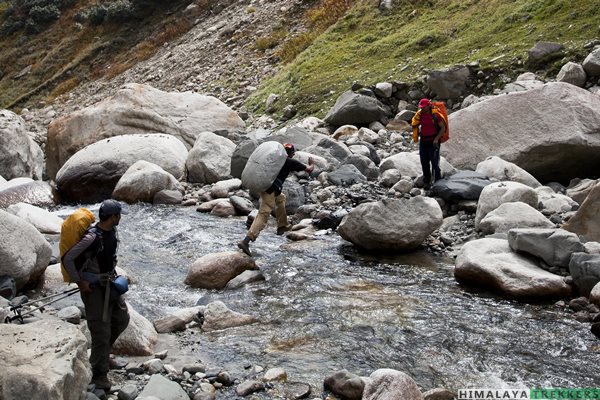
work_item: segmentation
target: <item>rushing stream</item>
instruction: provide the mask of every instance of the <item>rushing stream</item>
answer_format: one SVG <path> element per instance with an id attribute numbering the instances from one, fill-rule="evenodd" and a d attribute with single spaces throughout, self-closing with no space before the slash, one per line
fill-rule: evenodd
<path id="1" fill-rule="evenodd" d="M 198 258 L 209 253 L 237 250 L 235 243 L 245 235 L 245 218 L 224 219 L 196 212 L 194 208 L 134 205 L 122 219 L 120 227 L 119 264 L 135 278 L 127 298 L 135 309 L 150 320 L 165 316 L 175 309 L 194 306 L 200 297 L 223 301 L 230 309 L 258 317 L 261 323 L 209 333 L 189 329 L 177 339 L 185 351 L 209 364 L 240 373 L 249 365 L 286 368 L 290 380 L 310 383 L 318 395 L 325 376 L 340 369 L 367 376 L 378 368 L 391 368 L 407 372 L 425 391 L 436 387 L 457 388 L 600 387 L 599 341 L 590 332 L 589 324 L 576 322 L 570 314 L 552 304 L 527 305 L 460 287 L 453 277 L 453 260 L 434 258 L 423 252 L 394 257 L 379 257 L 361 254 L 335 234 L 322 234 L 312 241 L 292 242 L 274 234 L 274 220 L 252 246 L 255 259 L 267 280 L 232 291 L 193 289 L 183 284 L 189 266 Z M 56 213 L 63 216 L 72 209 L 64 209 Z"/>

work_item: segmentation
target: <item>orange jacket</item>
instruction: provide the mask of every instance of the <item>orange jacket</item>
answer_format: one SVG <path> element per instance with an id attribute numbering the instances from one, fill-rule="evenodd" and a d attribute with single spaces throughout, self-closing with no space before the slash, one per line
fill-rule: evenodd
<path id="1" fill-rule="evenodd" d="M 416 143 L 418 142 L 419 134 L 419 130 L 421 115 L 421 109 L 419 109 L 416 113 L 414 117 L 412 119 L 412 123 L 411 123 L 413 131 L 412 137 L 414 142 Z M 441 119 L 447 127 L 448 122 L 446 120 L 444 116 L 437 107 L 432 107 L 432 114 L 436 115 L 441 118 Z"/>

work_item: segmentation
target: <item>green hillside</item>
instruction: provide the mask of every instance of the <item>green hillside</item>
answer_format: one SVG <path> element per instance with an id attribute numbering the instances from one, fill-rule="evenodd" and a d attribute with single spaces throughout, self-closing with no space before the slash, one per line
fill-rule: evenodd
<path id="1" fill-rule="evenodd" d="M 584 49 L 584 44 L 600 37 L 600 8 L 597 1 L 579 0 L 397 0 L 392 9 L 383 11 L 378 8 L 379 1 L 358 0 L 351 9 L 274 77 L 267 81 L 248 101 L 249 109 L 260 111 L 269 93 L 277 93 L 282 97 L 277 103 L 279 107 L 294 103 L 302 115 L 310 114 L 323 116 L 341 92 L 348 90 L 353 80 L 367 85 L 386 80 L 410 82 L 416 80 L 428 70 L 459 64 L 479 62 L 482 69 L 524 70 L 528 50 L 538 41 L 551 41 L 561 43 L 566 47 L 566 59 L 581 62 L 591 49 Z M 565 60 L 561 60 L 546 66 L 539 73 L 553 79 Z"/>

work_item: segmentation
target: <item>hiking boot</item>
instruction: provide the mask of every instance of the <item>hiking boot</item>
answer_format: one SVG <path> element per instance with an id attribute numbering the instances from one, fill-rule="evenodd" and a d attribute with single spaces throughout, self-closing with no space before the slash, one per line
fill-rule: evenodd
<path id="1" fill-rule="evenodd" d="M 93 376 L 91 383 L 95 385 L 97 387 L 96 388 L 108 391 L 111 389 L 112 384 L 108 378 L 106 374 L 98 376 L 94 377 Z"/>
<path id="2" fill-rule="evenodd" d="M 249 247 L 249 243 L 248 243 L 244 241 L 240 241 L 237 246 L 246 254 L 251 257 L 252 257 L 252 255 Z"/>
<path id="3" fill-rule="evenodd" d="M 292 225 L 288 224 L 288 225 L 280 227 L 277 228 L 276 234 L 278 235 L 282 235 L 286 232 L 290 231 L 292 227 Z"/>

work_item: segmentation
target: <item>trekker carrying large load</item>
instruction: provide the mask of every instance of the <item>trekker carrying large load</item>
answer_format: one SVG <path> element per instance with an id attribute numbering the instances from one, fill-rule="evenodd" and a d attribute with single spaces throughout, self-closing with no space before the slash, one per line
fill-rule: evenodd
<path id="1" fill-rule="evenodd" d="M 281 235 L 292 228 L 288 221 L 285 206 L 286 197 L 282 192 L 284 182 L 290 173 L 304 171 L 311 173 L 314 168 L 312 156 L 308 158 L 308 166 L 298 161 L 293 159 L 295 152 L 295 145 L 287 143 L 283 145 L 287 156 L 273 183 L 264 191 L 260 192 L 260 206 L 259 211 L 244 239 L 238 243 L 238 247 L 247 255 L 252 256 L 249 246 L 250 241 L 255 241 L 267 224 L 270 213 L 275 207 L 275 213 L 277 220 L 277 234 Z M 251 160 L 252 155 L 246 167 L 252 168 Z M 242 178 L 245 178 L 243 173 Z"/>
<path id="2" fill-rule="evenodd" d="M 424 179 L 424 187 L 428 190 L 431 184 L 432 171 L 433 169 L 434 182 L 442 178 L 440 166 L 440 144 L 447 140 L 448 125 L 447 118 L 444 114 L 445 108 L 441 109 L 437 107 L 435 101 L 433 104 L 427 97 L 420 100 L 418 105 L 419 109 L 412 120 L 413 136 L 413 140 L 415 143 L 419 142 L 419 153 Z"/>
<path id="3" fill-rule="evenodd" d="M 115 268 L 117 257 L 118 240 L 116 229 L 124 212 L 119 202 L 114 200 L 105 200 L 101 205 L 99 211 L 99 222 L 87 230 L 81 239 L 63 255 L 62 261 L 71 281 L 78 285 L 85 308 L 87 322 L 91 335 L 91 349 L 90 362 L 93 374 L 92 383 L 101 389 L 110 390 L 111 383 L 107 375 L 109 368 L 110 353 L 112 346 L 119 336 L 126 328 L 129 322 L 129 314 L 125 301 L 121 296 L 127 289 L 122 277 L 116 278 Z"/>

